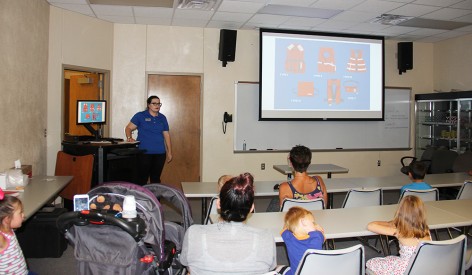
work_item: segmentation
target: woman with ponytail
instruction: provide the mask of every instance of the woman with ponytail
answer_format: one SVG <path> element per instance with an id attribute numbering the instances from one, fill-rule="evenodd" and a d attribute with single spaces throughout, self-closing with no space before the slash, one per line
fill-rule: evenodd
<path id="1" fill-rule="evenodd" d="M 180 259 L 181 263 L 185 265 L 192 275 L 205 274 L 262 274 L 268 272 L 276 267 L 276 259 L 275 244 L 272 234 L 266 230 L 257 229 L 249 226 L 244 223 L 250 213 L 254 208 L 254 193 L 253 176 L 249 173 L 244 173 L 227 181 L 221 188 L 217 205 L 220 210 L 220 221 L 209 225 L 193 225 L 186 232 Z"/>

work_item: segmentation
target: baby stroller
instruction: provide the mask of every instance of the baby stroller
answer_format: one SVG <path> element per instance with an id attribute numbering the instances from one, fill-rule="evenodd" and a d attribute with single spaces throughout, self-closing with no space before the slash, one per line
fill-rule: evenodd
<path id="1" fill-rule="evenodd" d="M 77 260 L 77 274 L 121 274 L 125 275 L 144 274 L 173 274 L 172 265 L 176 251 L 175 245 L 169 241 L 165 241 L 165 228 L 161 205 L 156 197 L 148 189 L 134 184 L 118 182 L 111 182 L 96 187 L 89 191 L 90 203 L 99 206 L 96 210 L 66 213 L 60 216 L 57 221 L 58 228 L 64 233 L 66 238 L 74 248 L 74 254 Z M 125 195 L 131 195 L 135 197 L 138 215 L 137 219 L 125 219 L 121 217 L 121 213 L 107 208 L 123 205 Z M 97 197 L 106 198 L 108 207 L 99 207 L 103 202 L 98 202 Z"/>
<path id="2" fill-rule="evenodd" d="M 167 207 L 173 210 L 172 212 L 178 215 L 173 217 L 173 221 L 170 221 L 170 217 L 166 217 L 164 222 L 165 230 L 165 239 L 172 242 L 176 245 L 177 254 L 180 254 L 184 236 L 186 231 L 193 223 L 191 209 L 188 201 L 184 194 L 179 190 L 167 185 L 159 184 L 146 184 L 144 187 L 153 193 L 157 198 L 163 207 Z"/>

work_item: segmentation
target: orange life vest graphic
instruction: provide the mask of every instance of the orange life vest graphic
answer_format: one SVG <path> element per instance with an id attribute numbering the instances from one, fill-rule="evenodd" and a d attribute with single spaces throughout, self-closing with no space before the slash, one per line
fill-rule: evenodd
<path id="1" fill-rule="evenodd" d="M 351 48 L 351 52 L 349 60 L 347 64 L 347 70 L 350 72 L 366 72 L 367 70 L 365 61 L 362 56 L 364 51 L 360 50 L 352 50 Z"/>
<path id="2" fill-rule="evenodd" d="M 306 68 L 304 58 L 304 50 L 302 46 L 297 44 L 290 44 L 287 48 L 287 52 L 285 64 L 285 69 L 287 73 L 304 73 Z"/>
<path id="3" fill-rule="evenodd" d="M 318 58 L 318 71 L 321 72 L 334 72 L 336 71 L 335 58 L 335 53 L 333 48 L 320 48 Z"/>

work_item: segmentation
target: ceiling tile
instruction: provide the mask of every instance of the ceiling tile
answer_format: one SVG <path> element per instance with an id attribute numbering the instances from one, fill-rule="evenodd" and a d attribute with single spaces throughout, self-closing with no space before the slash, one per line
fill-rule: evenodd
<path id="1" fill-rule="evenodd" d="M 120 6 L 100 5 L 91 5 L 92 10 L 94 11 L 97 16 L 111 15 L 116 16 L 128 16 L 132 17 L 133 15 L 132 7 L 130 6 Z"/>
<path id="2" fill-rule="evenodd" d="M 469 14 L 461 17 L 456 18 L 453 20 L 451 21 L 466 22 L 472 23 L 472 13 Z"/>
<path id="3" fill-rule="evenodd" d="M 172 20 L 170 19 L 172 18 L 166 18 L 148 17 L 135 17 L 136 24 L 151 25 L 170 25 Z"/>
<path id="4" fill-rule="evenodd" d="M 402 15 L 407 16 L 421 16 L 435 11 L 441 8 L 437 7 L 411 4 L 408 4 L 388 12 L 390 14 Z"/>
<path id="5" fill-rule="evenodd" d="M 46 0 L 50 3 L 57 3 L 74 4 L 87 4 L 89 3 L 85 0 Z"/>
<path id="6" fill-rule="evenodd" d="M 192 19 L 205 20 L 209 20 L 212 16 L 214 13 L 214 11 L 191 10 L 188 9 L 176 9 L 174 13 L 174 19 Z"/>
<path id="7" fill-rule="evenodd" d="M 471 9 L 472 11 L 472 0 L 467 0 L 463 1 L 453 5 L 451 5 L 451 8 L 456 8 L 467 9 Z"/>
<path id="8" fill-rule="evenodd" d="M 223 2 L 222 2 L 218 9 L 218 11 L 234 12 L 249 13 L 255 13 L 265 5 L 262 3 L 257 3 L 238 1 L 225 1 Z"/>
<path id="9" fill-rule="evenodd" d="M 287 21 L 287 20 L 291 18 L 288 16 L 274 15 L 262 14 L 257 14 L 252 18 L 250 19 L 248 23 L 261 23 L 266 24 L 279 25 Z"/>
<path id="10" fill-rule="evenodd" d="M 422 18 L 426 18 L 440 20 L 450 20 L 464 16 L 468 14 L 472 14 L 470 10 L 458 9 L 447 8 L 443 8 L 441 9 L 425 15 L 421 16 Z"/>
<path id="11" fill-rule="evenodd" d="M 413 2 L 414 4 L 425 5 L 435 6 L 442 7 L 448 7 L 451 5 L 457 4 L 458 3 L 462 1 L 463 0 L 417 0 Z"/>
<path id="12" fill-rule="evenodd" d="M 250 19 L 253 15 L 253 14 L 246 13 L 242 13 L 222 12 L 218 12 L 218 11 L 213 15 L 212 20 L 219 21 L 241 22 L 245 22 Z"/>
<path id="13" fill-rule="evenodd" d="M 296 27 L 296 26 L 303 27 L 308 27 L 310 28 L 317 25 L 322 23 L 326 21 L 326 19 L 315 18 L 297 17 L 292 17 L 287 20 L 287 21 L 283 23 L 283 26 Z"/>
<path id="14" fill-rule="evenodd" d="M 374 0 L 369 0 L 362 2 L 362 3 L 351 8 L 351 10 L 367 12 L 372 12 L 381 14 L 384 13 L 390 13 L 391 10 L 398 8 L 404 5 L 403 3 L 391 2 L 382 1 Z"/>
<path id="15" fill-rule="evenodd" d="M 332 19 L 336 20 L 352 22 L 368 22 L 380 14 L 375 13 L 371 13 L 356 11 L 345 11 L 341 13 L 332 18 Z"/>
<path id="16" fill-rule="evenodd" d="M 348 10 L 353 7 L 365 1 L 366 0 L 352 0 L 348 1 L 344 0 L 319 0 L 314 3 L 311 7 L 317 8 L 334 9 L 339 9 Z"/>
<path id="17" fill-rule="evenodd" d="M 169 8 L 150 7 L 144 8 L 146 7 L 133 7 L 135 17 L 156 17 L 160 18 L 164 17 L 166 18 L 170 18 L 173 16 L 174 10 Z"/>
<path id="18" fill-rule="evenodd" d="M 223 21 L 213 20 L 209 22 L 207 26 L 209 28 L 230 29 L 240 29 L 243 23 L 239 22 L 229 22 Z"/>
<path id="19" fill-rule="evenodd" d="M 315 2 L 317 1 L 315 0 L 269 0 L 268 2 L 267 0 L 266 6 L 267 4 L 274 5 L 286 5 L 295 6 L 308 7 Z"/>

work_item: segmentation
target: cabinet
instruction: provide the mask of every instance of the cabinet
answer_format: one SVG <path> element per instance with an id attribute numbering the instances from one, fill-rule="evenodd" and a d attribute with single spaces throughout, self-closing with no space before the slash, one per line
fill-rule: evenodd
<path id="1" fill-rule="evenodd" d="M 416 148 L 415 156 L 420 158 L 426 148 L 430 146 L 437 147 L 446 147 L 459 153 L 472 149 L 472 91 L 454 92 L 443 93 L 421 94 L 415 95 L 416 129 Z"/>

